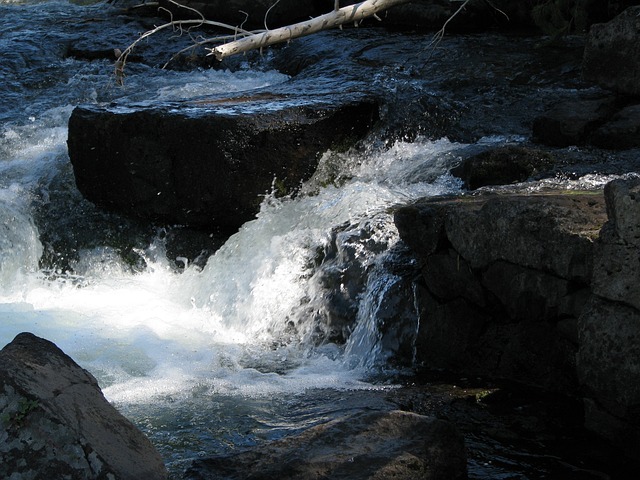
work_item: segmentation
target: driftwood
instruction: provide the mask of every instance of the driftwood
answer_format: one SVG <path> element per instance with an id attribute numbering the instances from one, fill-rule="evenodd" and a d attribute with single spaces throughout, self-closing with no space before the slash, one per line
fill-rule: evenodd
<path id="1" fill-rule="evenodd" d="M 306 21 L 272 30 L 269 30 L 244 37 L 237 40 L 208 49 L 211 52 L 207 55 L 214 55 L 216 59 L 221 60 L 229 56 L 261 48 L 278 43 L 284 42 L 297 38 L 340 26 L 349 23 L 356 23 L 365 18 L 373 16 L 382 11 L 400 4 L 409 3 L 410 0 L 367 0 L 350 6 L 339 8 L 339 2 L 335 1 L 335 9 L 331 12 Z"/>
<path id="2" fill-rule="evenodd" d="M 271 30 L 266 28 L 265 23 L 265 30 L 249 31 L 244 29 L 240 26 L 234 26 L 206 19 L 202 14 L 193 8 L 184 6 L 174 0 L 167 0 L 177 6 L 192 11 L 201 18 L 186 20 L 173 20 L 144 33 L 123 51 L 114 49 L 117 58 L 114 69 L 117 83 L 122 84 L 124 80 L 124 69 L 128 55 L 139 42 L 160 31 L 170 28 L 180 33 L 190 32 L 191 28 L 195 28 L 207 25 L 228 30 L 230 34 L 217 36 L 194 42 L 192 46 L 182 50 L 172 57 L 190 49 L 207 44 L 220 43 L 216 47 L 206 49 L 209 56 L 213 55 L 218 60 L 237 54 L 292 40 L 292 39 L 316 33 L 320 31 L 338 27 L 348 23 L 358 24 L 361 20 L 372 16 L 379 19 L 376 14 L 395 6 L 411 2 L 413 0 L 367 0 L 348 6 L 340 8 L 338 0 L 334 0 L 334 10 L 329 13 L 295 24 Z M 451 20 L 464 10 L 467 5 L 474 0 L 464 0 L 459 7 L 444 24 L 440 31 L 436 33 L 433 40 L 427 47 L 433 48 L 442 38 L 446 28 Z"/>

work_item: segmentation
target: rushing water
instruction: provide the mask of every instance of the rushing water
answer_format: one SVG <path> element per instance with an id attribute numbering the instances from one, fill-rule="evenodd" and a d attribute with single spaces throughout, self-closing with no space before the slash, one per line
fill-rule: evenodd
<path id="1" fill-rule="evenodd" d="M 20 331 L 29 331 L 53 341 L 97 378 L 107 397 L 151 436 L 171 466 L 202 453 L 212 453 L 291 433 L 340 412 L 377 402 L 372 376 L 387 357 L 376 329 L 376 309 L 384 292 L 399 279 L 383 265 L 398 239 L 387 207 L 398 202 L 457 189 L 457 183 L 445 175 L 430 183 L 407 183 L 407 172 L 457 147 L 447 141 L 400 143 L 384 152 L 339 159 L 352 166 L 342 187 L 308 187 L 315 192 L 293 199 L 266 198 L 258 218 L 244 226 L 201 266 L 167 255 L 164 229 L 151 236 L 122 234 L 131 226 L 125 218 L 99 211 L 82 199 L 75 187 L 66 148 L 67 122 L 74 105 L 114 101 L 163 101 L 255 88 L 288 80 L 284 74 L 260 70 L 172 72 L 141 66 L 130 69 L 124 89 L 114 85 L 110 60 L 83 61 L 65 57 L 65 44 L 83 35 L 83 24 L 104 17 L 104 6 L 82 6 L 61 2 L 0 2 L 0 44 L 3 87 L 0 96 L 0 344 L 6 344 Z M 343 341 L 335 343 L 329 327 L 322 323 L 327 278 L 346 266 L 339 261 L 343 257 L 359 266 L 362 279 L 351 293 L 353 326 L 340 332 Z M 113 241 L 114 231 L 139 261 L 135 269 Z M 347 393 L 359 390 L 371 392 L 365 400 Z M 335 162 L 336 156 L 328 152 L 323 163 Z M 120 22 L 112 28 L 117 36 Z"/>
<path id="2" fill-rule="evenodd" d="M 149 435 L 175 472 L 184 460 L 284 436 L 355 408 L 382 406 L 387 360 L 396 353 L 376 327 L 387 294 L 403 282 L 402 274 L 389 267 L 399 243 L 389 207 L 415 198 L 457 191 L 461 187 L 445 171 L 462 146 L 446 140 L 399 142 L 389 148 L 349 154 L 325 153 L 321 167 L 343 179 L 340 186 L 326 186 L 322 178 L 310 181 L 296 199 L 265 198 L 258 218 L 246 224 L 209 258 L 194 262 L 186 255 L 167 252 L 168 230 L 142 226 L 98 209 L 84 200 L 76 189 L 66 149 L 67 123 L 74 105 L 114 101 L 161 102 L 257 88 L 287 81 L 287 75 L 247 66 L 235 71 L 197 70 L 186 73 L 136 65 L 130 67 L 124 88 L 114 84 L 112 60 L 78 60 L 66 55 L 68 45 L 94 32 L 96 21 L 108 26 L 104 48 L 131 41 L 137 30 L 100 5 L 86 6 L 63 2 L 0 0 L 0 75 L 0 335 L 0 344 L 4 345 L 24 330 L 50 339 L 96 376 L 107 398 Z M 333 311 L 332 302 L 345 308 Z"/>

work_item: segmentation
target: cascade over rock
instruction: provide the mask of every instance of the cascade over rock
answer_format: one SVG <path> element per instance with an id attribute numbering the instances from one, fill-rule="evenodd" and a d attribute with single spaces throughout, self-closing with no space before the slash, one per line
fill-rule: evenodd
<path id="1" fill-rule="evenodd" d="M 22 333 L 0 351 L 0 478 L 35 478 L 156 479 L 165 479 L 167 475 L 163 462 L 149 440 L 110 404 L 106 401 L 94 377 L 79 366 L 52 343 L 29 333 Z"/>

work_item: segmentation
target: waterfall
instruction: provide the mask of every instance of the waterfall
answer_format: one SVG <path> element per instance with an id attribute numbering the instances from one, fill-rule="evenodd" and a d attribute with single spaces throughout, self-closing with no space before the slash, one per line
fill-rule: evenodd
<path id="1" fill-rule="evenodd" d="M 342 153 L 325 152 L 317 173 L 294 198 L 276 198 L 266 193 L 256 219 L 247 223 L 210 256 L 197 262 L 168 246 L 168 235 L 181 236 L 179 228 L 147 226 L 99 209 L 82 198 L 75 185 L 66 149 L 67 121 L 75 104 L 112 102 L 148 104 L 258 88 L 289 79 L 284 74 L 245 67 L 234 70 L 163 71 L 142 65 L 131 65 L 124 88 L 116 88 L 111 78 L 112 66 L 108 60 L 84 61 L 62 57 L 63 46 L 78 35 L 77 18 L 104 16 L 98 7 L 38 1 L 13 5 L 0 1 L 0 14 L 8 26 L 0 33 L 0 45 L 9 54 L 0 66 L 7 87 L 0 91 L 0 310 L 0 344 L 7 344 L 18 332 L 29 331 L 54 342 L 97 379 L 107 398 L 149 435 L 167 458 L 195 456 L 198 448 L 228 448 L 282 435 L 331 416 L 336 409 L 366 401 L 363 396 L 343 397 L 339 392 L 376 390 L 374 374 L 397 360 L 406 360 L 415 320 L 411 304 L 393 303 L 405 296 L 411 280 L 411 264 L 401 273 L 397 266 L 406 260 L 393 223 L 392 206 L 420 197 L 458 191 L 460 184 L 445 172 L 461 146 L 448 141 L 420 139 Z M 56 54 L 41 50 L 34 42 L 46 33 Z M 406 330 L 393 328 L 393 320 L 410 325 Z"/>

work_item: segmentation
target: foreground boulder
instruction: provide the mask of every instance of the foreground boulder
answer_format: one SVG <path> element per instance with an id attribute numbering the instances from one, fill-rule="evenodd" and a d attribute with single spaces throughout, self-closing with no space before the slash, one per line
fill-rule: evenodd
<path id="1" fill-rule="evenodd" d="M 167 474 L 161 458 L 148 439 L 106 401 L 95 379 L 52 343 L 28 333 L 22 333 L 0 351 L 0 477 L 29 479 L 42 478 L 97 479 L 165 479 Z"/>
<path id="2" fill-rule="evenodd" d="M 640 409 L 640 260 L 638 256 L 640 245 L 640 179 L 616 180 L 606 185 L 605 192 L 609 220 L 603 228 L 595 252 L 592 288 L 593 294 L 578 322 L 579 348 L 577 359 L 577 369 L 581 384 L 586 392 L 585 406 L 587 427 L 621 446 L 626 455 L 638 459 L 640 454 L 640 421 L 637 416 Z"/>
<path id="3" fill-rule="evenodd" d="M 69 122 L 68 148 L 78 188 L 86 198 L 101 207 L 142 218 L 177 224 L 233 230 L 254 218 L 265 195 L 274 190 L 277 195 L 290 194 L 314 173 L 322 153 L 329 149 L 341 149 L 350 146 L 365 134 L 377 117 L 377 103 L 366 99 L 333 105 L 311 100 L 298 107 L 299 101 L 289 103 L 284 99 L 254 97 L 187 104 L 176 107 L 132 108 L 79 107 L 74 110 Z"/>
<path id="4" fill-rule="evenodd" d="M 398 480 L 461 480 L 467 478 L 466 458 L 463 439 L 453 425 L 445 421 L 403 411 L 385 412 L 364 412 L 313 427 L 296 436 L 277 441 L 247 452 L 195 461 L 184 477 L 192 480 L 225 479 L 259 480 L 274 479 L 288 480 L 297 479 L 321 479 L 380 480 L 392 478 Z"/>

